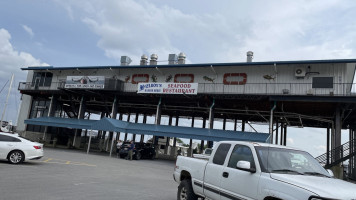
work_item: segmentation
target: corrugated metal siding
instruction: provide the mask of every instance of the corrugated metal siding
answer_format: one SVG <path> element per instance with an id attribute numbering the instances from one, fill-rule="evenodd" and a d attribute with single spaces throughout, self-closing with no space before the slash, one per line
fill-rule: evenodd
<path id="1" fill-rule="evenodd" d="M 194 82 L 199 84 L 199 88 L 198 93 L 253 94 L 282 94 L 284 91 L 294 95 L 319 94 L 328 95 L 332 92 L 336 95 L 346 93 L 347 85 L 342 85 L 350 80 L 350 73 L 354 73 L 354 68 L 350 67 L 346 70 L 346 63 L 331 63 L 327 64 L 323 63 L 321 64 L 292 64 L 276 65 L 277 72 L 276 74 L 274 65 L 266 66 L 259 65 L 237 66 L 215 67 L 216 68 L 206 67 L 183 68 L 181 67 L 161 68 L 158 70 L 154 68 L 140 68 L 102 69 L 90 69 L 54 71 L 53 82 L 65 81 L 67 76 L 78 76 L 83 75 L 87 76 L 91 75 L 104 76 L 109 79 L 113 79 L 117 78 L 125 83 L 124 91 L 133 92 L 137 91 L 137 84 L 131 84 L 133 74 L 149 74 L 149 82 L 153 82 L 153 76 L 156 77 L 156 82 L 166 82 L 168 76 L 172 76 L 171 82 L 173 82 L 175 74 L 194 74 Z M 224 73 L 247 73 L 247 82 L 243 85 L 223 85 Z M 334 88 L 328 89 L 312 88 L 312 77 L 334 77 Z M 310 65 L 310 72 L 318 72 L 316 73 L 307 75 L 303 78 L 299 79 L 295 76 L 295 69 L 301 67 L 307 69 Z M 263 77 L 266 75 L 273 77 L 274 79 L 269 80 Z M 213 79 L 213 82 L 206 79 Z"/>

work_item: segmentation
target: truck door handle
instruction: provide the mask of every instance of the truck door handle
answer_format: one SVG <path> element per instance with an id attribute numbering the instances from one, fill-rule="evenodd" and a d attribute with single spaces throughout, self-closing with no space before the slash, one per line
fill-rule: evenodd
<path id="1" fill-rule="evenodd" d="M 228 172 L 223 172 L 222 176 L 225 178 L 228 178 L 229 174 Z"/>

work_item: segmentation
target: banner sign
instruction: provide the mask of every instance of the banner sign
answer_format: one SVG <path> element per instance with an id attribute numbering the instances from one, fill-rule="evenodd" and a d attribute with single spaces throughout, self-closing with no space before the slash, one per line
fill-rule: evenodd
<path id="1" fill-rule="evenodd" d="M 164 94 L 180 94 L 193 95 L 197 95 L 198 85 L 198 83 L 138 83 L 138 92 L 136 93 L 145 93 Z"/>
<path id="2" fill-rule="evenodd" d="M 67 79 L 65 84 L 65 88 L 78 89 L 103 89 L 105 84 L 105 77 L 103 76 L 67 76 Z"/>

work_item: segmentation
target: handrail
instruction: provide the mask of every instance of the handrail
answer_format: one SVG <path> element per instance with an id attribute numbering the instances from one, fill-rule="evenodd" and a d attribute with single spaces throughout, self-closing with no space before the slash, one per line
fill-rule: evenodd
<path id="1" fill-rule="evenodd" d="M 243 85 L 225 85 L 222 83 L 198 83 L 198 93 L 221 94 L 252 94 L 269 95 L 267 94 L 276 95 L 304 95 L 327 96 L 356 96 L 356 84 L 348 83 L 334 83 L 332 88 L 312 88 L 312 83 L 247 83 Z M 103 90 L 114 90 L 126 92 L 137 92 L 137 84 L 125 83 L 119 80 L 113 79 L 109 79 L 105 81 L 105 86 Z M 65 84 L 65 80 L 58 82 L 52 82 L 50 86 L 36 86 L 31 82 L 20 82 L 19 85 L 18 90 L 53 90 L 64 89 Z"/>
<path id="2" fill-rule="evenodd" d="M 325 166 L 325 168 L 329 168 L 338 164 L 348 159 L 356 154 L 355 146 L 356 144 L 356 139 L 353 139 L 348 142 L 329 151 L 330 158 L 327 157 L 328 152 L 321 155 L 315 158 L 319 163 Z"/>

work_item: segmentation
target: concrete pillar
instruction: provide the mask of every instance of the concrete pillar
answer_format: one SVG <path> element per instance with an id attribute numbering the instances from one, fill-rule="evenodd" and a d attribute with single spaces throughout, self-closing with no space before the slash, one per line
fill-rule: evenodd
<path id="1" fill-rule="evenodd" d="M 334 144 L 334 148 L 341 146 L 341 128 L 342 124 L 341 119 L 341 110 L 340 105 L 337 105 L 335 116 L 335 131 Z M 336 152 L 335 153 L 335 160 L 337 160 L 341 158 L 341 150 Z"/>
<path id="2" fill-rule="evenodd" d="M 84 119 L 85 109 L 85 99 L 83 95 L 81 98 L 79 109 L 78 112 L 78 119 Z M 76 128 L 75 133 L 72 146 L 75 147 L 79 148 L 80 144 L 80 140 L 79 143 L 76 143 L 76 140 L 78 133 L 80 138 L 81 137 L 80 135 L 82 131 L 82 129 L 77 129 Z"/>
<path id="3" fill-rule="evenodd" d="M 127 118 L 127 122 L 130 122 L 131 113 L 129 111 Z M 127 140 L 128 133 L 125 133 L 124 142 L 128 141 Z"/>
<path id="4" fill-rule="evenodd" d="M 171 137 L 166 137 L 166 143 L 164 153 L 165 154 L 167 155 L 168 153 L 170 138 Z M 173 118 L 171 114 L 169 117 L 169 120 L 168 125 L 171 126 L 172 124 L 172 118 Z"/>
<path id="5" fill-rule="evenodd" d="M 139 115 L 137 112 L 135 118 L 135 123 L 138 123 Z M 135 143 L 136 140 L 136 134 L 133 134 L 132 139 Z"/>
<path id="6" fill-rule="evenodd" d="M 237 129 L 237 119 L 235 117 L 234 122 L 234 131 L 238 130 Z"/>

